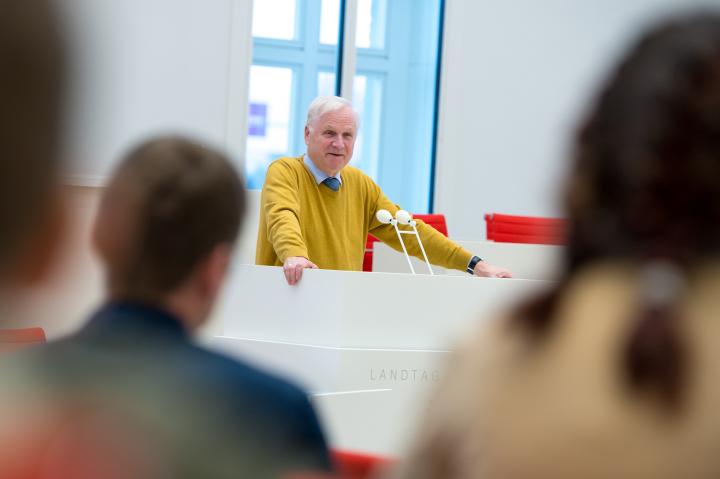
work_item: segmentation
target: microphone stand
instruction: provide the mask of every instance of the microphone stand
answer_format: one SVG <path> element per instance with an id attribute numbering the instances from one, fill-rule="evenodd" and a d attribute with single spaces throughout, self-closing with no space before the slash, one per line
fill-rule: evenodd
<path id="1" fill-rule="evenodd" d="M 401 224 L 407 225 L 412 227 L 412 231 L 403 231 L 403 233 L 408 234 L 414 234 L 416 238 L 422 253 L 424 259 L 429 271 L 430 275 L 434 275 L 431 265 L 429 261 L 425 250 L 419 234 L 416 227 L 416 222 L 408 212 L 404 210 L 399 210 L 396 214 L 397 221 Z"/>
<path id="2" fill-rule="evenodd" d="M 434 275 L 434 273 L 425 251 L 424 247 L 416 227 L 416 221 L 412 220 L 409 225 L 412 227 L 422 253 L 426 264 L 429 271 L 430 275 Z"/>
<path id="3" fill-rule="evenodd" d="M 397 227 L 398 222 L 396 219 L 392 219 L 391 223 L 394 227 L 398 236 L 399 241 L 401 245 L 409 267 L 412 273 L 412 274 L 416 274 L 405 245 L 401 235 L 404 234 L 413 234 L 409 231 L 402 231 Z"/>

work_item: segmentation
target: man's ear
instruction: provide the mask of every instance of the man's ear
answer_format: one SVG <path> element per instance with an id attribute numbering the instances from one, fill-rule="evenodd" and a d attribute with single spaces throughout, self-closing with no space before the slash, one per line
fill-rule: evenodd
<path id="1" fill-rule="evenodd" d="M 232 249 L 231 245 L 226 243 L 215 246 L 200 266 L 200 275 L 201 285 L 203 292 L 213 298 L 217 296 L 221 290 L 232 260 Z"/>
<path id="2" fill-rule="evenodd" d="M 9 271 L 9 281 L 20 287 L 28 287 L 35 286 L 48 277 L 64 244 L 67 222 L 66 202 L 59 187 L 52 194 L 44 217 L 39 219 L 34 229 L 25 242 L 19 249 Z"/>
<path id="3" fill-rule="evenodd" d="M 308 126 L 306 125 L 304 129 L 304 139 L 306 146 L 308 143 L 310 134 L 310 130 Z"/>
<path id="4" fill-rule="evenodd" d="M 102 194 L 96 211 L 91 223 L 90 240 L 90 248 L 97 258 L 104 258 L 105 238 L 105 234 L 101 222 L 104 222 L 105 204 L 105 194 Z"/>
<path id="5" fill-rule="evenodd" d="M 118 252 L 118 245 L 123 242 L 122 233 L 127 233 L 129 226 L 126 220 L 127 214 L 124 210 L 118 211 L 118 208 L 113 207 L 114 201 L 109 198 L 110 190 L 106 189 L 101 196 L 97 210 L 92 221 L 90 242 L 93 253 L 104 263 L 109 263 L 111 259 L 116 259 Z"/>
<path id="6" fill-rule="evenodd" d="M 119 189 L 110 184 L 103 192 L 91 227 L 91 247 L 97 258 L 109 268 L 115 265 L 123 265 L 128 261 L 127 257 L 136 233 L 137 223 L 136 213 L 140 208 L 137 198 L 128 189 Z"/>

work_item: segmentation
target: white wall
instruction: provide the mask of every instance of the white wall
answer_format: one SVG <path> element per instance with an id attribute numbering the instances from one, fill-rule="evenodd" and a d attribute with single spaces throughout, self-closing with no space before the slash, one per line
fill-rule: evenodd
<path id="1" fill-rule="evenodd" d="M 237 31 L 250 25 L 250 0 L 63 0 L 61 4 L 68 23 L 73 54 L 74 73 L 69 124 L 69 166 L 67 174 L 70 183 L 86 185 L 101 184 L 121 155 L 134 143 L 158 133 L 185 133 L 219 147 L 226 147 L 239 164 L 244 148 L 244 136 L 238 133 L 231 139 L 228 131 L 244 132 L 244 115 L 236 115 L 246 106 L 247 75 L 249 48 Z"/>
<path id="2" fill-rule="evenodd" d="M 561 215 L 558 193 L 565 171 L 569 141 L 576 124 L 599 83 L 622 51 L 648 22 L 674 8 L 702 5 L 720 6 L 720 0 L 491 0 L 447 0 L 436 183 L 435 210 L 446 214 L 451 235 L 460 239 L 485 239 L 484 213 L 495 212 L 511 214 L 549 216 Z"/>
<path id="3" fill-rule="evenodd" d="M 44 286 L 32 291 L 32 300 L 7 301 L 10 314 L 18 323 L 42 326 L 51 339 L 72 332 L 82 325 L 104 296 L 100 264 L 91 250 L 89 235 L 101 189 L 81 187 L 102 185 L 121 156 L 135 143 L 157 133 L 184 133 L 227 151 L 242 170 L 246 125 L 247 81 L 250 59 L 251 0 L 62 0 L 58 2 L 66 22 L 72 55 L 70 112 L 66 123 L 69 135 L 67 149 L 68 161 L 64 182 L 73 186 L 64 189 L 69 218 L 68 233 L 55 267 Z M 249 261 L 254 249 L 257 215 L 249 213 L 239 245 L 238 260 Z M 250 195 L 250 208 L 257 208 L 257 195 Z"/>

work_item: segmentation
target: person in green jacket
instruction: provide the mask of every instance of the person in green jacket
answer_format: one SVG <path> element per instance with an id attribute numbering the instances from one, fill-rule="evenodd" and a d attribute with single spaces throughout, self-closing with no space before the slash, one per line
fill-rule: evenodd
<path id="1" fill-rule="evenodd" d="M 348 100 L 338 97 L 318 97 L 310 104 L 304 134 L 307 154 L 297 157 L 283 157 L 273 162 L 268 168 L 261 198 L 261 209 L 256 252 L 256 264 L 282 266 L 287 282 L 292 285 L 300 281 L 304 268 L 314 268 L 361 271 L 367 235 L 371 234 L 395 249 L 401 250 L 401 245 L 393 228 L 377 220 L 376 212 L 382 208 L 394 215 L 401 208 L 388 199 L 377 184 L 361 170 L 347 165 L 352 157 L 359 124 L 358 116 Z M 417 228 L 431 263 L 485 277 L 512 277 L 506 269 L 488 264 L 418 219 Z M 422 258 L 422 253 L 416 241 L 410 241 L 406 243 L 409 254 Z"/>

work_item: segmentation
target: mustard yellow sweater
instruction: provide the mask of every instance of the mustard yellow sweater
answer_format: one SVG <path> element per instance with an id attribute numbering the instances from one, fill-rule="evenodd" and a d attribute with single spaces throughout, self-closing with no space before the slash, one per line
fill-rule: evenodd
<path id="1" fill-rule="evenodd" d="M 396 232 L 392 226 L 380 223 L 375 216 L 378 209 L 386 209 L 394 215 L 400 208 L 389 200 L 373 180 L 357 168 L 347 166 L 341 171 L 342 184 L 338 192 L 317 184 L 313 175 L 305 165 L 302 157 L 276 159 L 269 167 L 261 197 L 261 208 L 256 253 L 256 265 L 282 265 L 286 257 L 299 256 L 307 258 L 323 269 L 350 270 L 361 271 L 368 232 L 396 250 L 402 251 Z M 433 228 L 417 219 L 417 228 L 431 263 L 447 268 L 465 270 L 472 254 L 450 240 Z M 422 259 L 421 250 L 412 236 L 404 237 L 409 254 Z"/>

